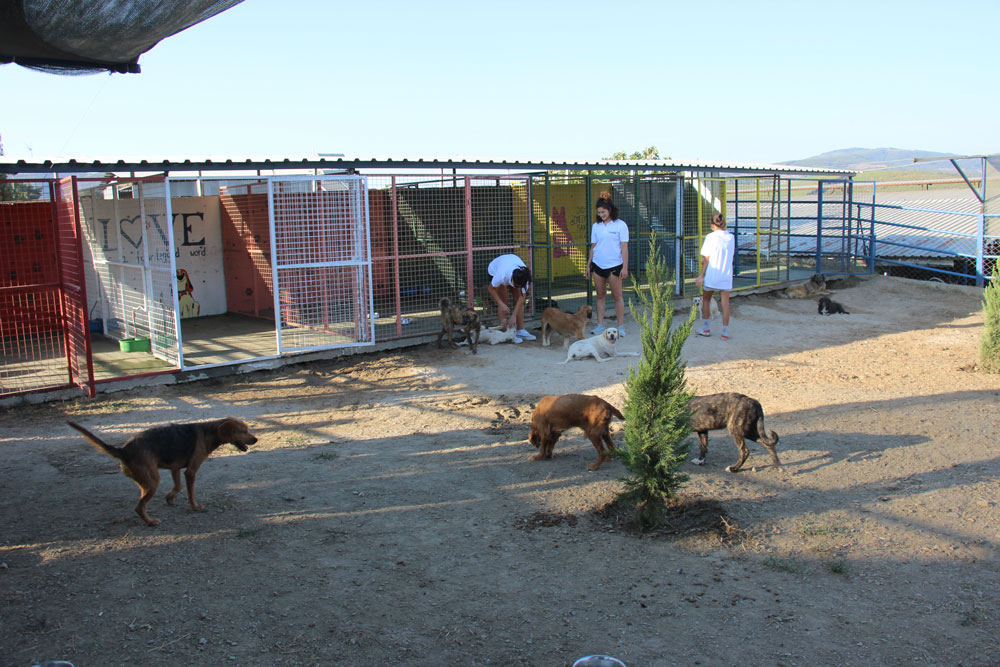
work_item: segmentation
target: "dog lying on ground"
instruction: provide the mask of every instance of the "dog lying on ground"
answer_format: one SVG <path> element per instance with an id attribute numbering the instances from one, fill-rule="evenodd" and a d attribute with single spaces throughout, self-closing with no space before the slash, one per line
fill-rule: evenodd
<path id="1" fill-rule="evenodd" d="M 512 327 L 503 332 L 499 327 L 490 327 L 481 330 L 478 339 L 478 343 L 488 343 L 492 345 L 508 342 L 519 344 L 523 342 L 516 334 L 516 330 Z M 460 346 L 469 344 L 464 339 L 456 344 Z"/>
<path id="2" fill-rule="evenodd" d="M 809 280 L 791 285 L 778 293 L 782 298 L 808 298 L 823 294 L 831 294 L 827 289 L 825 275 L 818 273 L 812 276 Z"/>
<path id="3" fill-rule="evenodd" d="M 612 326 L 600 334 L 576 341 L 571 344 L 568 350 L 567 358 L 561 363 L 565 364 L 574 359 L 581 359 L 593 356 L 599 362 L 604 362 L 615 356 L 639 356 L 634 352 L 619 352 L 615 349 L 618 338 L 618 330 Z"/>
<path id="4" fill-rule="evenodd" d="M 702 308 L 703 296 L 696 296 L 692 298 L 692 303 L 693 307 L 696 312 L 699 319 L 702 318 Z M 716 300 L 712 299 L 710 302 L 710 319 L 714 319 L 719 313 L 719 306 Z"/>
<path id="5" fill-rule="evenodd" d="M 192 510 L 200 511 L 204 508 L 196 503 L 194 493 L 195 479 L 199 468 L 213 451 L 224 444 L 231 443 L 245 453 L 249 446 L 257 443 L 257 438 L 251 433 L 247 424 L 235 418 L 229 417 L 219 420 L 196 423 L 174 424 L 148 429 L 129 438 L 121 448 L 109 445 L 85 428 L 73 422 L 67 422 L 97 448 L 120 461 L 121 468 L 124 474 L 134 480 L 141 490 L 141 497 L 134 511 L 150 526 L 158 525 L 159 520 L 150 518 L 145 507 L 157 490 L 160 479 L 158 469 L 170 469 L 174 485 L 165 498 L 170 505 L 181 489 L 179 469 L 184 468 L 188 499 Z"/>
<path id="6" fill-rule="evenodd" d="M 841 314 L 850 314 L 844 307 L 843 305 L 825 296 L 818 299 L 818 314 L 824 315 Z"/>
<path id="7" fill-rule="evenodd" d="M 453 332 L 456 327 L 460 327 L 464 333 L 465 339 L 474 355 L 482 326 L 481 317 L 476 310 L 466 305 L 452 304 L 448 298 L 442 298 L 440 302 L 441 319 L 442 327 L 437 339 L 438 348 L 442 347 L 442 339 L 446 334 L 450 347 L 457 349 L 458 345 L 453 339 Z"/>
<path id="8" fill-rule="evenodd" d="M 541 315 L 542 329 L 542 346 L 550 346 L 550 340 L 551 332 L 554 331 L 562 335 L 565 348 L 569 343 L 569 336 L 574 336 L 578 340 L 582 340 L 585 336 L 585 329 L 587 321 L 591 318 L 592 306 L 584 304 L 575 314 L 567 313 L 554 307 L 546 308 Z"/>
<path id="9" fill-rule="evenodd" d="M 749 450 L 743 439 L 749 439 L 763 445 L 771 455 L 774 466 L 780 470 L 781 465 L 774 446 L 780 441 L 778 435 L 774 431 L 766 432 L 764 424 L 764 415 L 761 405 L 757 400 L 738 393 L 720 393 L 693 398 L 690 402 L 691 416 L 691 428 L 698 434 L 700 449 L 698 458 L 692 462 L 703 466 L 707 452 L 708 431 L 727 428 L 740 453 L 740 458 L 737 463 L 726 468 L 728 472 L 735 473 L 742 467 L 749 455 Z"/>
<path id="10" fill-rule="evenodd" d="M 532 415 L 529 437 L 529 442 L 540 451 L 531 457 L 532 461 L 551 459 L 554 446 L 564 430 L 574 427 L 581 428 L 593 444 L 597 452 L 597 461 L 587 467 L 590 471 L 598 470 L 605 461 L 610 459 L 605 454 L 605 444 L 608 450 L 615 449 L 609 430 L 610 422 L 614 416 L 624 420 L 622 413 L 608 402 L 597 396 L 577 394 L 567 394 L 559 396 L 546 396 L 539 401 Z"/>

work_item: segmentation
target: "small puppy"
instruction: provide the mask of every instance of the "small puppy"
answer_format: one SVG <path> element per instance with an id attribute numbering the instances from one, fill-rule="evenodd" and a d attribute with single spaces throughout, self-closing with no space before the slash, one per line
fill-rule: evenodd
<path id="1" fill-rule="evenodd" d="M 597 335 L 576 341 L 570 345 L 566 360 L 559 362 L 564 364 L 574 359 L 581 359 L 593 356 L 599 362 L 604 362 L 615 356 L 639 356 L 634 352 L 617 352 L 616 347 L 616 342 L 618 338 L 618 330 L 612 327 Z"/>
<path id="2" fill-rule="evenodd" d="M 812 276 L 809 280 L 794 284 L 777 293 L 784 298 L 807 298 L 823 294 L 830 294 L 826 287 L 825 275 L 817 273 Z"/>
<path id="3" fill-rule="evenodd" d="M 574 427 L 581 428 L 593 444 L 597 452 L 597 462 L 588 466 L 588 470 L 598 470 L 609 457 L 605 456 L 605 444 L 608 450 L 615 448 L 610 435 L 609 426 L 613 416 L 624 420 L 622 413 L 608 402 L 597 396 L 577 394 L 567 394 L 559 396 L 546 396 L 539 401 L 532 415 L 529 437 L 529 442 L 540 451 L 531 457 L 532 461 L 551 459 L 555 444 L 566 429 Z"/>
<path id="4" fill-rule="evenodd" d="M 568 346 L 570 335 L 575 336 L 577 340 L 582 340 L 585 336 L 585 329 L 587 321 L 591 318 L 592 306 L 584 304 L 575 314 L 567 313 L 557 308 L 551 307 L 544 310 L 541 317 L 542 329 L 542 346 L 550 346 L 550 337 L 553 330 L 563 336 L 564 347 Z"/>
<path id="5" fill-rule="evenodd" d="M 818 314 L 824 315 L 841 314 L 850 314 L 844 307 L 843 305 L 825 296 L 818 299 Z"/>
<path id="6" fill-rule="evenodd" d="M 135 481 L 142 493 L 134 511 L 150 526 L 158 525 L 159 520 L 150 518 L 145 507 L 157 490 L 160 481 L 158 469 L 170 469 L 174 485 L 165 498 L 170 505 L 180 490 L 180 469 L 184 467 L 189 504 L 192 510 L 200 511 L 204 508 L 195 502 L 194 487 L 198 469 L 213 451 L 224 444 L 231 443 L 244 452 L 257 441 L 247 424 L 236 418 L 228 418 L 207 422 L 166 425 L 149 429 L 130 437 L 121 448 L 109 445 L 85 428 L 73 422 L 66 422 L 98 449 L 119 460 L 123 473 Z"/>
<path id="7" fill-rule="evenodd" d="M 697 314 L 697 318 L 702 318 L 702 308 L 703 296 L 694 296 L 692 300 L 693 307 Z M 716 300 L 712 299 L 710 302 L 710 319 L 714 319 L 719 313 L 719 306 Z"/>
<path id="8" fill-rule="evenodd" d="M 478 343 L 488 343 L 492 345 L 508 342 L 519 344 L 524 341 L 516 335 L 516 331 L 513 327 L 503 331 L 498 327 L 490 327 L 482 330 L 479 334 Z M 464 339 L 456 344 L 460 346 L 469 344 Z"/>
<path id="9" fill-rule="evenodd" d="M 770 452 L 774 466 L 781 470 L 781 465 L 775 449 L 780 437 L 773 431 L 765 431 L 763 409 L 757 400 L 738 393 L 719 393 L 694 398 L 690 401 L 691 417 L 691 428 L 698 434 L 700 447 L 699 458 L 692 460 L 696 465 L 704 465 L 708 441 L 707 433 L 711 430 L 727 428 L 740 453 L 740 459 L 737 463 L 726 468 L 728 472 L 735 473 L 742 467 L 750 453 L 743 439 L 749 439 L 762 445 Z"/>
<path id="10" fill-rule="evenodd" d="M 453 339 L 453 332 L 455 327 L 461 327 L 464 333 L 465 338 L 473 354 L 475 354 L 481 328 L 481 318 L 478 312 L 469 306 L 453 304 L 446 298 L 441 298 L 440 305 L 442 327 L 437 339 L 438 348 L 442 347 L 442 339 L 446 334 L 450 347 L 457 349 L 457 345 Z"/>

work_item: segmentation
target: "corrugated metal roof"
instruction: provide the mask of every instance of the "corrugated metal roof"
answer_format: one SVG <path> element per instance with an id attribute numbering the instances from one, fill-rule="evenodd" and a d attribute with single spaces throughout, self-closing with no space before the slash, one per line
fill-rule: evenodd
<path id="1" fill-rule="evenodd" d="M 979 213 L 981 206 L 977 199 L 967 190 L 950 190 L 944 192 L 922 191 L 878 193 L 874 213 L 874 231 L 879 256 L 898 258 L 923 258 L 950 257 L 954 254 L 975 255 Z M 798 202 L 790 206 L 790 250 L 794 253 L 814 253 L 816 249 L 816 205 L 811 202 Z M 866 233 L 871 228 L 872 206 L 861 206 L 861 229 Z M 840 204 L 828 203 L 828 207 L 837 208 Z M 836 239 L 829 242 L 839 243 L 839 233 Z"/>
<path id="2" fill-rule="evenodd" d="M 729 162 L 666 160 L 609 160 L 575 161 L 544 159 L 515 159 L 456 157 L 406 158 L 376 157 L 266 157 L 206 157 L 158 158 L 142 157 L 80 158 L 60 157 L 31 159 L 0 157 L 0 173 L 20 173 L 145 172 L 322 169 L 342 170 L 351 169 L 483 169 L 524 171 L 541 170 L 629 170 L 659 172 L 693 171 L 726 174 L 786 174 L 849 177 L 857 172 L 846 170 Z"/>

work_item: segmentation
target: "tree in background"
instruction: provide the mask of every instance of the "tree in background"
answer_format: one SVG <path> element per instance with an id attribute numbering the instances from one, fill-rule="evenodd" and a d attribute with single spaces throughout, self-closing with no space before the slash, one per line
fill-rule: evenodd
<path id="1" fill-rule="evenodd" d="M 990 284 L 986 287 L 983 297 L 983 308 L 985 328 L 980 340 L 979 353 L 981 367 L 986 371 L 992 373 L 1000 373 L 1000 273 L 998 273 L 998 263 L 994 263 Z"/>
<path id="2" fill-rule="evenodd" d="M 690 420 L 689 402 L 693 395 L 686 391 L 685 365 L 681 360 L 681 351 L 692 330 L 695 309 L 685 323 L 671 331 L 673 315 L 673 283 L 669 279 L 669 269 L 652 239 L 646 267 L 647 288 L 643 289 L 633 274 L 632 283 L 642 306 L 641 310 L 630 306 L 633 317 L 640 325 L 641 356 L 637 368 L 630 368 L 625 385 L 627 395 L 624 408 L 625 422 L 625 446 L 610 453 L 620 459 L 631 477 L 624 478 L 625 488 L 618 500 L 635 507 L 635 518 L 642 531 L 662 525 L 666 506 L 689 476 L 679 471 L 687 458 L 689 446 Z"/>
<path id="3" fill-rule="evenodd" d="M 0 201 L 21 201 L 36 200 L 40 198 L 41 194 L 41 188 L 27 183 L 13 183 L 7 182 L 7 176 L 0 173 Z"/>
<path id="4" fill-rule="evenodd" d="M 609 160 L 647 160 L 670 159 L 669 157 L 660 158 L 658 149 L 654 144 L 640 151 L 637 151 L 627 155 L 625 151 L 621 151 L 614 153 L 611 157 L 601 158 Z"/>

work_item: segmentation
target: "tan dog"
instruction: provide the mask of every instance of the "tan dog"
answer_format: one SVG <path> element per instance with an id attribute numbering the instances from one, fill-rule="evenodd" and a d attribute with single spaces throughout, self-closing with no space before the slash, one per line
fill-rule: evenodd
<path id="1" fill-rule="evenodd" d="M 225 419 L 196 423 L 174 424 L 148 429 L 128 439 L 121 448 L 109 445 L 85 428 L 73 422 L 66 422 L 82 434 L 89 442 L 105 453 L 119 460 L 124 474 L 134 480 L 141 490 L 141 497 L 134 510 L 150 526 L 158 525 L 159 520 L 150 518 L 145 507 L 157 490 L 160 479 L 158 469 L 170 469 L 174 485 L 165 498 L 170 505 L 180 490 L 180 469 L 184 467 L 189 504 L 192 510 L 200 511 L 204 508 L 195 502 L 194 487 L 198 469 L 213 451 L 224 444 L 231 443 L 244 452 L 257 441 L 247 424 L 238 419 L 230 417 Z"/>
<path id="2" fill-rule="evenodd" d="M 697 314 L 698 319 L 702 317 L 702 308 L 703 296 L 696 296 L 692 298 L 692 306 Z M 713 298 L 710 302 L 710 319 L 714 319 L 719 313 L 719 307 L 718 302 Z"/>
<path id="3" fill-rule="evenodd" d="M 567 363 L 574 359 L 582 359 L 593 356 L 598 362 L 604 362 L 616 356 L 639 356 L 634 352 L 617 352 L 616 343 L 619 337 L 617 328 L 611 327 L 600 334 L 574 342 L 569 347 L 566 360 L 560 363 Z"/>
<path id="4" fill-rule="evenodd" d="M 832 293 L 826 289 L 825 275 L 817 273 L 812 276 L 809 280 L 791 285 L 778 293 L 782 298 L 810 298 L 819 295 Z"/>
<path id="5" fill-rule="evenodd" d="M 532 415 L 529 437 L 529 442 L 539 449 L 539 453 L 531 457 L 532 461 L 551 459 L 555 444 L 566 429 L 574 427 L 581 428 L 594 445 L 598 456 L 597 461 L 587 468 L 592 471 L 599 469 L 609 457 L 605 456 L 605 444 L 608 450 L 615 448 L 610 435 L 609 426 L 613 416 L 624 420 L 622 413 L 608 402 L 597 396 L 577 394 L 568 394 L 560 396 L 546 396 L 539 401 Z"/>
<path id="6" fill-rule="evenodd" d="M 592 306 L 584 304 L 574 315 L 553 307 L 546 308 L 541 315 L 542 331 L 542 346 L 550 346 L 550 337 L 552 330 L 563 335 L 564 347 L 568 346 L 570 341 L 569 336 L 575 336 L 576 340 L 582 340 L 585 336 L 586 321 L 591 318 Z"/>

